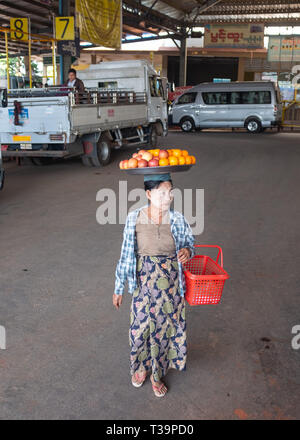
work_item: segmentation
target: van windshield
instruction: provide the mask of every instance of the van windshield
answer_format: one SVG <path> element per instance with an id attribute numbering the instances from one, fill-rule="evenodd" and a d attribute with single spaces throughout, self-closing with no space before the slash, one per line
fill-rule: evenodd
<path id="1" fill-rule="evenodd" d="M 191 93 L 186 93 L 179 97 L 177 103 L 176 101 L 176 105 L 185 104 L 187 104 L 195 102 L 196 97 L 197 93 L 195 92 L 189 92 Z"/>

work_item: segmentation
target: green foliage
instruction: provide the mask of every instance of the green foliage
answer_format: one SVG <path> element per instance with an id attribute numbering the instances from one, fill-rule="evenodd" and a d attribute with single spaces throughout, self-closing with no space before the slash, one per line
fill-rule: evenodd
<path id="1" fill-rule="evenodd" d="M 10 76 L 20 76 L 24 77 L 25 75 L 25 68 L 24 57 L 12 57 L 14 58 L 9 58 L 9 72 Z M 38 64 L 35 60 L 32 60 L 31 63 L 32 75 L 33 79 L 36 77 L 41 77 L 42 73 L 41 69 Z M 6 71 L 7 67 L 6 62 L 6 58 L 3 54 L 0 60 L 0 76 L 5 77 L 6 75 Z"/>
<path id="2" fill-rule="evenodd" d="M 9 71 L 10 75 L 15 75 L 20 76 L 25 74 L 24 57 L 16 57 L 12 58 L 9 58 Z M 6 67 L 7 69 L 6 62 L 6 58 L 1 58 L 0 61 L 0 75 L 5 77 L 6 73 Z"/>

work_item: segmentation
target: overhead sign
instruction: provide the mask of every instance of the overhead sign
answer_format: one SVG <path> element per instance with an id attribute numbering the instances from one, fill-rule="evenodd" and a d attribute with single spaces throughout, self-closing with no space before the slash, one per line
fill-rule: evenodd
<path id="1" fill-rule="evenodd" d="M 250 23 L 248 24 L 239 24 L 225 25 L 209 24 L 205 25 L 204 42 L 204 47 L 209 48 L 233 48 L 256 49 L 264 47 L 264 24 L 256 24 Z"/>
<path id="2" fill-rule="evenodd" d="M 268 53 L 268 61 L 281 61 L 283 62 L 300 61 L 300 35 L 286 36 L 269 36 Z"/>
<path id="3" fill-rule="evenodd" d="M 55 31 L 56 39 L 61 40 L 74 40 L 75 38 L 74 17 L 72 16 L 68 16 L 70 17 L 55 17 Z"/>
<path id="4" fill-rule="evenodd" d="M 80 42 L 79 29 L 75 28 L 75 40 L 58 41 L 57 46 L 57 53 L 60 55 L 66 55 L 78 58 L 79 56 L 80 58 Z"/>
<path id="5" fill-rule="evenodd" d="M 10 19 L 10 28 L 11 30 L 10 35 L 11 39 L 16 40 L 22 41 L 30 39 L 29 38 L 29 22 L 28 18 L 14 18 Z"/>
<path id="6" fill-rule="evenodd" d="M 77 23 L 80 29 L 80 33 L 81 39 L 95 44 L 107 47 L 119 49 L 121 48 L 121 43 L 122 9 L 122 0 L 76 0 L 76 5 Z"/>

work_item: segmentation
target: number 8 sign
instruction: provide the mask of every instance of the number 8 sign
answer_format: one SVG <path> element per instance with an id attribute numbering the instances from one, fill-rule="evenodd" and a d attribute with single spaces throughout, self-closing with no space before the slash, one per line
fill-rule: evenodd
<path id="1" fill-rule="evenodd" d="M 59 40 L 74 40 L 75 38 L 74 20 L 74 16 L 70 16 L 68 17 L 55 17 L 55 31 L 56 39 Z"/>
<path id="2" fill-rule="evenodd" d="M 10 19 L 11 39 L 16 40 L 28 40 L 29 38 L 29 25 L 28 21 L 30 21 L 26 18 L 14 18 Z"/>

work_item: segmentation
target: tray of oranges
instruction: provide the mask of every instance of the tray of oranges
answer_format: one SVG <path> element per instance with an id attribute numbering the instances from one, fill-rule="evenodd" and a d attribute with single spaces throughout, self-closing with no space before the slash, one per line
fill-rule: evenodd
<path id="1" fill-rule="evenodd" d="M 140 150 L 132 155 L 130 159 L 121 161 L 119 165 L 120 169 L 132 174 L 155 174 L 163 172 L 171 172 L 186 171 L 197 162 L 195 156 L 189 155 L 188 151 L 186 150 L 174 148 L 162 149 L 156 148 L 158 149 L 144 150 Z"/>

